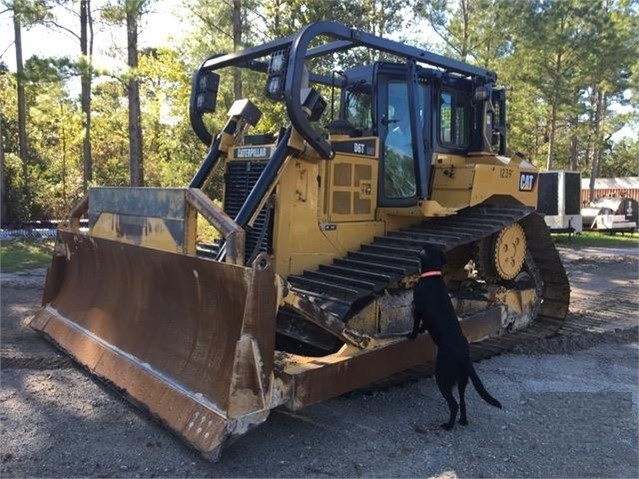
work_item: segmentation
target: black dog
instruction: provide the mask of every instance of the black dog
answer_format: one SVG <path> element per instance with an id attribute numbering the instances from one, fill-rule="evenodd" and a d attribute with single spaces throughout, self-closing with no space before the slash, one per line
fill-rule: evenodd
<path id="1" fill-rule="evenodd" d="M 420 251 L 421 276 L 414 290 L 414 323 L 410 338 L 414 339 L 418 334 L 427 330 L 438 349 L 436 360 L 436 382 L 450 409 L 450 417 L 448 422 L 441 425 L 443 429 L 449 430 L 453 428 L 458 410 L 460 410 L 459 424 L 464 425 L 468 424 L 464 396 L 469 377 L 479 395 L 490 405 L 501 408 L 501 404 L 487 392 L 476 373 L 469 356 L 469 344 L 463 333 L 442 276 L 441 269 L 446 261 L 444 253 L 436 247 L 428 245 Z M 454 397 L 452 391 L 455 384 L 459 387 L 459 407 Z"/>

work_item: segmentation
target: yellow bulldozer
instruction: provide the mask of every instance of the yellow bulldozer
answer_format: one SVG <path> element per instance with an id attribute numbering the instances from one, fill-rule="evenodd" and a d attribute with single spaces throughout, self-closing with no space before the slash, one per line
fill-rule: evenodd
<path id="1" fill-rule="evenodd" d="M 567 277 L 542 217 L 536 213 L 538 170 L 522 156 L 506 157 L 507 143 L 505 89 L 497 87 L 494 72 L 332 22 L 310 23 L 296 34 L 239 52 L 209 57 L 193 74 L 189 119 L 198 138 L 210 147 L 200 167 L 186 188 L 91 188 L 58 231 L 55 253 L 47 275 L 42 307 L 31 324 L 93 374 L 104 379 L 210 459 L 216 460 L 225 444 L 266 420 L 273 407 L 298 408 L 349 392 L 433 360 L 436 349 L 426 333 L 413 341 L 406 339 L 412 325 L 412 287 L 418 277 L 418 251 L 426 244 L 438 245 L 447 255 L 445 278 L 465 334 L 471 342 L 519 341 L 558 330 L 567 313 L 570 290 Z M 204 117 L 216 110 L 221 74 L 232 75 L 238 68 L 258 72 L 264 80 L 263 100 L 239 99 L 230 108 L 226 125 L 216 135 L 208 130 Z M 277 132 L 249 134 L 261 119 L 260 104 L 281 104 L 287 120 Z M 224 189 L 221 207 L 203 192 L 216 169 L 223 169 Z M 218 241 L 206 244 L 196 242 L 199 216 L 219 232 Z M 354 58 L 376 58 L 370 64 L 342 67 Z M 79 226 L 81 218 L 88 219 L 88 232 Z"/>

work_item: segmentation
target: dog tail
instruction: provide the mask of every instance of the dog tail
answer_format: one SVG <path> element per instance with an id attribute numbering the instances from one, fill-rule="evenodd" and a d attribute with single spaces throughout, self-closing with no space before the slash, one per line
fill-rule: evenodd
<path id="1" fill-rule="evenodd" d="M 469 376 L 476 390 L 482 399 L 483 399 L 489 404 L 493 406 L 501 409 L 502 407 L 501 403 L 498 400 L 491 396 L 485 388 L 474 368 L 471 362 L 469 365 Z"/>

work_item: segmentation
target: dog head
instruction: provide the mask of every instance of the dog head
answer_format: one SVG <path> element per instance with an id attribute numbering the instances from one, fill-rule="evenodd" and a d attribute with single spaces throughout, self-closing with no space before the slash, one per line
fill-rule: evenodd
<path id="1" fill-rule="evenodd" d="M 419 254 L 421 272 L 436 271 L 440 271 L 445 263 L 446 265 L 446 258 L 444 252 L 437 247 L 430 245 L 425 245 L 422 249 Z"/>

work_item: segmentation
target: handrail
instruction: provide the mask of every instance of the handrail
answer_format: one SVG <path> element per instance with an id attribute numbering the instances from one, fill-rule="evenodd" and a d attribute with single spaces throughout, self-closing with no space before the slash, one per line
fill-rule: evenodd
<path id="1" fill-rule="evenodd" d="M 80 224 L 80 218 L 86 214 L 88 210 L 89 206 L 89 197 L 87 193 L 83 198 L 74 205 L 67 216 L 66 221 L 66 227 L 76 230 L 79 230 Z"/>
<path id="2" fill-rule="evenodd" d="M 185 190 L 185 198 L 188 204 L 191 206 L 215 228 L 223 235 L 225 241 L 227 262 L 237 265 L 244 266 L 245 238 L 245 230 L 241 227 L 220 208 L 211 201 L 200 189 L 194 188 L 189 188 Z"/>

